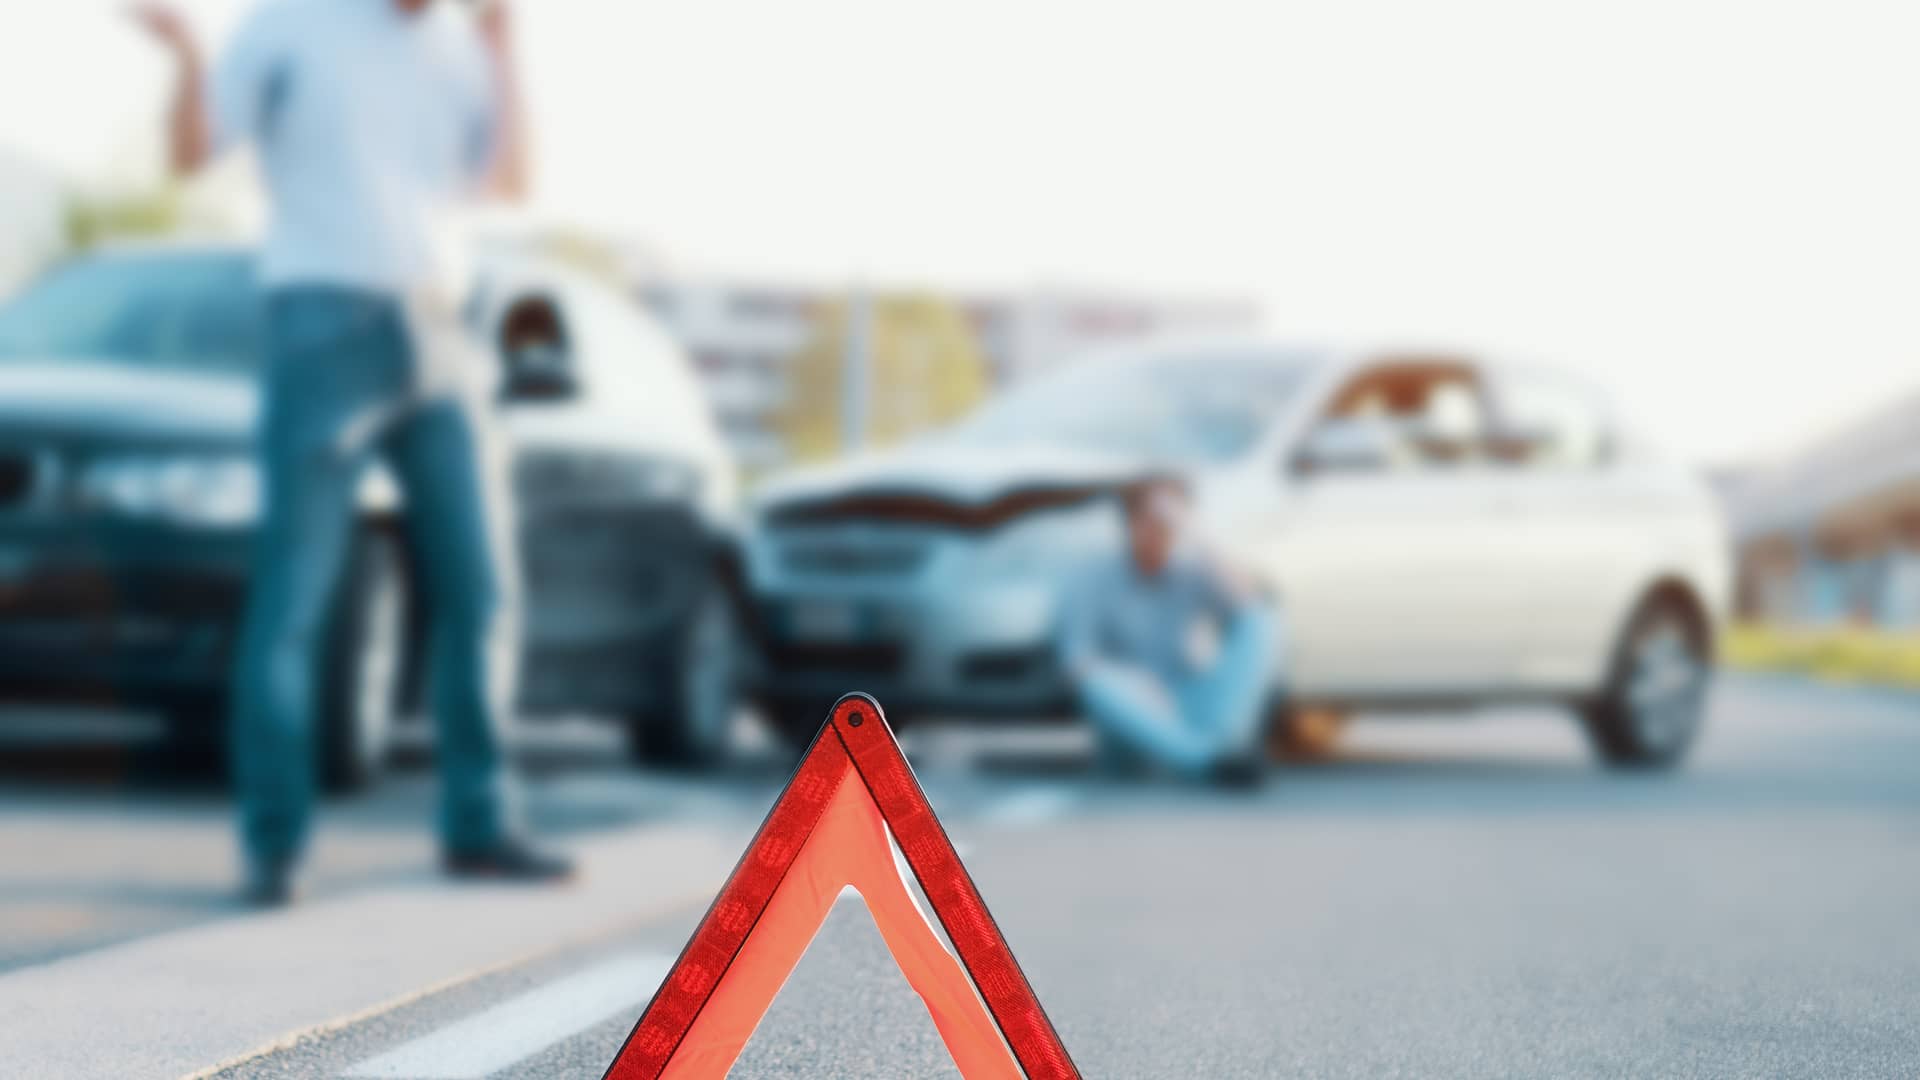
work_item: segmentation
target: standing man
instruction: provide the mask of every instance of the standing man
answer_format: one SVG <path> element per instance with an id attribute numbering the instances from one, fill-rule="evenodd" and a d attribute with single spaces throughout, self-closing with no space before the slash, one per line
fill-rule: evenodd
<path id="1" fill-rule="evenodd" d="M 317 656 L 349 546 L 356 490 L 367 459 L 384 454 L 400 480 L 433 621 L 429 659 L 443 789 L 439 828 L 449 874 L 548 881 L 569 875 L 570 863 L 532 848 L 521 834 L 501 740 L 512 707 L 518 649 L 516 562 L 500 445 L 488 422 L 476 352 L 467 345 L 455 318 L 464 277 L 449 242 L 449 216 L 473 196 L 519 199 L 527 186 L 523 115 L 505 8 L 496 2 L 476 12 L 429 0 L 262 0 L 210 72 L 184 19 L 164 4 L 137 4 L 132 15 L 174 59 L 177 80 L 169 113 L 169 158 L 176 174 L 190 174 L 230 147 L 255 146 L 273 208 L 261 263 L 268 343 L 261 432 L 265 508 L 236 680 L 233 755 L 251 902 L 284 904 L 307 836 L 313 784 Z"/>
<path id="2" fill-rule="evenodd" d="M 1068 603 L 1063 623 L 1062 658 L 1082 707 L 1110 752 L 1159 764 L 1185 776 L 1237 786 L 1257 784 L 1264 773 L 1259 744 L 1276 644 L 1273 616 L 1263 601 L 1228 569 L 1196 553 L 1183 535 L 1189 505 L 1185 486 L 1170 476 L 1137 483 L 1123 494 L 1128 550 L 1092 568 Z"/>

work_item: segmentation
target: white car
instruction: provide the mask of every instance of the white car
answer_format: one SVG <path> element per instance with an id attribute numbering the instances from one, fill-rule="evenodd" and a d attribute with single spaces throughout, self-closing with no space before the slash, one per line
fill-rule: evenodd
<path id="1" fill-rule="evenodd" d="M 1282 690 L 1295 715 L 1361 708 L 1464 706 L 1529 699 L 1575 705 L 1607 762 L 1656 766 L 1680 759 L 1700 726 L 1715 630 L 1729 597 L 1729 549 L 1714 501 L 1696 474 L 1633 436 L 1590 389 L 1557 373 L 1436 356 L 1315 353 L 1247 342 L 1152 348 L 1087 360 L 1017 387 L 951 429 L 900 449 L 791 475 L 761 490 L 746 559 L 765 654 L 757 690 L 768 715 L 797 739 L 812 734 L 823 702 L 848 689 L 868 689 L 895 713 L 999 717 L 1071 714 L 1070 694 L 1052 654 L 1058 603 L 1080 565 L 1121 542 L 1114 486 L 1147 471 L 1176 469 L 1190 480 L 1202 533 L 1276 591 L 1288 632 Z"/>

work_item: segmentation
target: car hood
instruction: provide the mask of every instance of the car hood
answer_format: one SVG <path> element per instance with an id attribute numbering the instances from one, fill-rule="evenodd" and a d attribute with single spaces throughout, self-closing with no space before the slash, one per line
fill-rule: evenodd
<path id="1" fill-rule="evenodd" d="M 776 511 L 849 499 L 904 497 L 972 507 L 984 506 L 1020 493 L 1038 490 L 1082 490 L 1106 488 L 1153 470 L 1155 462 L 1143 457 L 1107 454 L 1056 447 L 987 447 L 930 441 L 898 450 L 862 455 L 836 464 L 799 470 L 764 484 L 755 501 L 761 511 Z"/>
<path id="2" fill-rule="evenodd" d="M 250 380 L 236 376 L 217 376 L 178 371 L 148 370 L 115 363 L 66 360 L 44 363 L 9 361 L 0 362 L 0 431 L 68 436 L 243 443 L 251 439 L 258 407 L 258 392 Z"/>

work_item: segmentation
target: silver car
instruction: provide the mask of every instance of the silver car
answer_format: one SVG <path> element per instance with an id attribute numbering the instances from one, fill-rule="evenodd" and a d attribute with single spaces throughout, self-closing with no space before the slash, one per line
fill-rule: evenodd
<path id="1" fill-rule="evenodd" d="M 1087 360 L 1013 389 L 952 429 L 897 450 L 792 475 L 760 492 L 746 561 L 766 659 L 758 690 L 768 715 L 798 738 L 812 733 L 821 703 L 850 688 L 873 691 L 894 710 L 980 718 L 1069 714 L 1071 702 L 1052 650 L 1061 595 L 1091 558 L 1119 551 L 1121 523 L 1111 497 L 1118 484 L 1149 471 L 1177 470 L 1190 480 L 1203 533 L 1281 597 L 1289 639 L 1284 676 L 1290 700 L 1324 715 L 1359 707 L 1436 707 L 1522 699 L 1575 705 L 1605 760 L 1632 765 L 1678 761 L 1698 727 L 1715 630 L 1728 595 L 1727 545 L 1712 497 L 1694 472 L 1632 433 L 1597 394 L 1562 373 L 1449 356 L 1305 351 L 1234 342 L 1150 348 Z"/>

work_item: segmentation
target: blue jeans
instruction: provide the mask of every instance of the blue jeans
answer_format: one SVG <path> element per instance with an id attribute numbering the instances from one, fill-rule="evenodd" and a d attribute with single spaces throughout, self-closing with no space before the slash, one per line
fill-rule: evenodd
<path id="1" fill-rule="evenodd" d="M 245 625 L 237 663 L 232 741 L 243 845 L 254 859 L 293 859 L 305 845 L 313 796 L 316 693 L 330 612 L 354 536 L 362 474 L 373 456 L 385 457 L 403 490 L 416 569 L 424 575 L 430 618 L 431 707 L 438 724 L 437 755 L 444 782 L 439 827 L 449 849 L 470 850 L 493 845 L 515 828 L 515 803 L 502 748 L 518 659 L 518 582 L 502 447 L 492 435 L 480 398 L 420 400 L 414 335 L 399 302 L 376 294 L 336 288 L 303 287 L 278 290 L 268 296 L 268 351 L 259 442 L 265 496 Z"/>
<path id="2" fill-rule="evenodd" d="M 1101 736 L 1119 750 L 1166 765 L 1179 773 L 1196 777 L 1225 758 L 1254 749 L 1261 734 L 1260 721 L 1267 702 L 1278 626 L 1273 613 L 1252 607 L 1238 614 L 1225 631 L 1219 652 L 1211 667 L 1171 681 L 1148 669 L 1118 661 L 1095 661 L 1076 674 L 1076 690 L 1083 711 Z"/>

